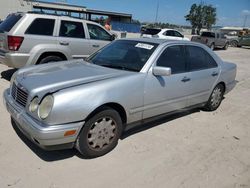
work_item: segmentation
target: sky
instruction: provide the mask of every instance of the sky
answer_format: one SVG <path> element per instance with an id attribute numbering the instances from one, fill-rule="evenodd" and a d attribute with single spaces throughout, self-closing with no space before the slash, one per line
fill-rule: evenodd
<path id="1" fill-rule="evenodd" d="M 128 13 L 133 15 L 133 19 L 136 19 L 142 22 L 154 22 L 156 18 L 157 1 L 159 1 L 159 6 L 158 17 L 157 21 L 167 23 L 185 25 L 191 25 L 185 20 L 184 16 L 188 14 L 189 11 L 192 4 L 195 3 L 200 4 L 201 0 L 66 0 L 67 3 L 72 4 L 85 6 L 90 9 L 95 9 L 109 11 L 117 12 Z M 246 27 L 250 27 L 250 0 L 202 0 L 205 4 L 210 4 L 217 8 L 217 26 L 241 26 L 241 27 L 245 24 Z M 62 1 L 64 0 L 42 0 L 50 2 Z"/>

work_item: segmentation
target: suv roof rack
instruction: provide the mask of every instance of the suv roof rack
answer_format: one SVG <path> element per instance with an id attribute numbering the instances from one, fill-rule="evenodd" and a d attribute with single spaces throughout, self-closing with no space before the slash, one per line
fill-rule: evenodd
<path id="1" fill-rule="evenodd" d="M 60 14 L 54 13 L 50 13 L 42 11 L 29 11 L 26 13 L 33 14 L 40 14 L 44 15 L 59 16 L 63 16 L 77 19 L 86 20 L 85 18 L 78 17 L 70 15 Z M 17 12 L 20 13 L 22 12 Z"/>

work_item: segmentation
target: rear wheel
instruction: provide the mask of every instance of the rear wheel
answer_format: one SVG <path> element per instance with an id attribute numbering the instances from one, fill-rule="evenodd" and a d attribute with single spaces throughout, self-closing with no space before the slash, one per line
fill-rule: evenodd
<path id="1" fill-rule="evenodd" d="M 234 40 L 235 41 L 231 41 L 230 45 L 233 47 L 237 47 L 238 45 L 238 41 Z"/>
<path id="2" fill-rule="evenodd" d="M 84 157 L 89 158 L 93 158 L 98 157 L 104 155 L 114 149 L 118 143 L 122 130 L 122 122 L 120 116 L 118 112 L 110 108 L 106 108 L 101 111 L 97 113 L 86 122 L 77 139 L 76 144 L 76 148 Z"/>
<path id="3" fill-rule="evenodd" d="M 223 98 L 224 93 L 225 89 L 223 85 L 222 84 L 218 84 L 213 90 L 208 101 L 207 100 L 207 104 L 205 106 L 205 110 L 209 111 L 213 111 L 217 109 L 220 105 Z"/>
<path id="4" fill-rule="evenodd" d="M 215 46 L 213 42 L 210 46 L 210 49 L 213 50 L 215 49 Z"/>
<path id="5" fill-rule="evenodd" d="M 223 48 L 225 50 L 227 50 L 229 46 L 229 42 L 228 44 L 227 42 Z"/>
<path id="6" fill-rule="evenodd" d="M 61 57 L 57 56 L 48 56 L 46 57 L 41 59 L 37 64 L 43 64 L 53 62 L 62 61 L 63 59 Z"/>

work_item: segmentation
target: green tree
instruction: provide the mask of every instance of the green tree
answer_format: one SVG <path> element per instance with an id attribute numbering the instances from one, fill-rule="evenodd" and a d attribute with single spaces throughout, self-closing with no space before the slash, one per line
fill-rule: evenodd
<path id="1" fill-rule="evenodd" d="M 200 30 L 203 28 L 207 28 L 209 31 L 213 25 L 216 23 L 216 8 L 215 8 L 211 5 L 206 5 L 203 3 L 198 4 L 200 5 L 194 4 L 192 5 L 188 14 L 185 16 L 186 20 L 190 22 L 192 27 L 192 34 L 195 34 L 195 31 L 197 31 L 197 34 L 200 34 Z"/>

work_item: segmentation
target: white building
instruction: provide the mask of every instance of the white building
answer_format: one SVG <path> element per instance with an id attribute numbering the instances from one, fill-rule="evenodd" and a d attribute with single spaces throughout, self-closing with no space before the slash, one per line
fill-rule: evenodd
<path id="1" fill-rule="evenodd" d="M 32 9 L 32 3 L 28 0 L 0 0 L 0 20 L 2 20 L 6 18 L 9 13 L 18 12 L 24 12 L 31 11 Z"/>

